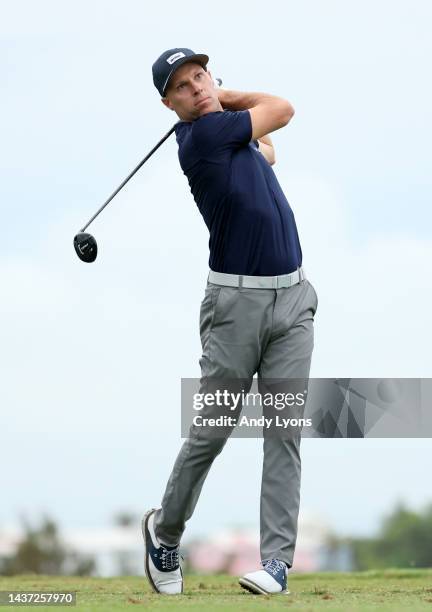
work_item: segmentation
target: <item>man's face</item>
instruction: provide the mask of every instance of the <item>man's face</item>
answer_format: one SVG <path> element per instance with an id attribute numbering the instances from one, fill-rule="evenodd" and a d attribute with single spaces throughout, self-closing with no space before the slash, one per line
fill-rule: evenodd
<path id="1" fill-rule="evenodd" d="M 208 113 L 223 110 L 218 98 L 217 92 L 211 76 L 210 72 L 206 72 L 202 66 L 196 63 L 188 62 L 178 68 L 170 79 L 165 96 L 161 101 L 169 108 L 175 111 L 180 119 L 186 121 L 192 121 Z"/>

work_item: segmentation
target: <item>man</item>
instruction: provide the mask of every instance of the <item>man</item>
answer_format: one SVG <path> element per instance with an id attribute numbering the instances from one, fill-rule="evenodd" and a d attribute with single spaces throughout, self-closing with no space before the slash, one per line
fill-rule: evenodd
<path id="1" fill-rule="evenodd" d="M 308 378 L 313 346 L 313 323 L 318 301 L 314 288 L 306 279 L 302 267 L 302 254 L 293 213 L 270 166 L 274 163 L 274 151 L 268 134 L 287 125 L 295 111 L 288 101 L 272 95 L 224 90 L 216 87 L 207 68 L 209 57 L 182 47 L 165 51 L 153 64 L 153 80 L 165 106 L 175 112 L 180 120 L 176 126 L 180 163 L 210 234 L 209 276 L 200 315 L 202 389 L 213 378 L 246 380 L 249 388 L 255 372 L 263 385 L 267 379 Z M 145 570 L 153 589 L 160 593 L 175 594 L 183 592 L 183 577 L 179 561 L 179 543 L 187 520 L 191 517 L 209 469 L 226 442 L 226 438 L 206 437 L 193 425 L 173 467 L 160 508 L 151 510 L 144 515 Z M 300 492 L 300 439 L 299 435 L 289 438 L 265 437 L 261 495 L 261 568 L 240 578 L 240 585 L 255 594 L 287 593 L 287 573 L 292 564 L 296 539 Z"/>

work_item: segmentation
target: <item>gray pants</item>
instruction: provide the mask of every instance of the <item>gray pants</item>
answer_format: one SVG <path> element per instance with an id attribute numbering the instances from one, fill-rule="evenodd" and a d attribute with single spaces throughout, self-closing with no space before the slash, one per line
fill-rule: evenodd
<path id="1" fill-rule="evenodd" d="M 314 340 L 313 324 L 318 302 L 317 295 L 311 283 L 306 279 L 290 288 L 270 289 L 255 289 L 220 286 L 208 282 L 200 312 L 200 331 L 203 354 L 200 360 L 202 392 L 207 377 L 234 379 L 240 378 L 252 381 L 254 374 L 258 372 L 258 381 L 268 379 L 299 378 L 308 379 Z M 300 497 L 301 462 L 300 455 L 300 435 L 287 439 L 265 436 L 263 444 L 263 463 L 260 514 L 260 547 L 262 559 L 276 558 L 286 562 L 291 568 L 295 548 Z M 223 448 L 227 438 L 203 438 L 192 425 L 189 438 L 183 444 L 168 482 L 160 510 L 155 515 L 155 533 L 159 540 L 166 545 L 175 545 L 180 541 L 186 522 L 192 515 L 206 477 L 215 458 Z"/>

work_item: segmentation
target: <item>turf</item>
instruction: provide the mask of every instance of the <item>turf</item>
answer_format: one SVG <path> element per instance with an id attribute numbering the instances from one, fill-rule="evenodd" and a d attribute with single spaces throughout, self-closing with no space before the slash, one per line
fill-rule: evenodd
<path id="1" fill-rule="evenodd" d="M 403 611 L 432 610 L 432 570 L 414 570 L 392 570 L 355 573 L 323 573 L 289 576 L 290 595 L 264 596 L 252 595 L 240 588 L 235 577 L 218 575 L 212 576 L 186 576 L 185 592 L 178 596 L 160 596 L 152 592 L 146 580 L 140 577 L 92 578 L 33 576 L 0 577 L 0 590 L 75 591 L 78 595 L 75 610 L 109 612 L 127 609 L 132 610 L 143 608 L 159 611 L 192 610 L 207 612 L 224 610 L 243 611 L 288 609 L 292 610 L 340 612 L 360 611 Z M 53 611 L 59 607 L 37 606 L 41 610 Z M 1 606 L 0 610 L 12 610 L 18 607 Z"/>

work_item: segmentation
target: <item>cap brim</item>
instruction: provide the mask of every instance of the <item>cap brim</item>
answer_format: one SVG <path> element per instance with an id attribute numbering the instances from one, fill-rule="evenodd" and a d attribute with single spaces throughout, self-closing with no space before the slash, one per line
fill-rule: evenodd
<path id="1" fill-rule="evenodd" d="M 162 90 L 162 95 L 164 96 L 170 79 L 177 69 L 182 65 L 189 62 L 193 62 L 197 63 L 201 65 L 205 68 L 209 60 L 208 56 L 204 54 L 197 54 L 185 57 L 175 63 L 175 65 L 169 74 L 166 80 Z"/>

